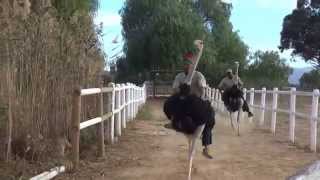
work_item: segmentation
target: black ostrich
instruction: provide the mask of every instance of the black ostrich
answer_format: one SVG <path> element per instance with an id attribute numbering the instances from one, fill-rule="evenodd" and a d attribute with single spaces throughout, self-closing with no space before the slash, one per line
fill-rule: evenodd
<path id="1" fill-rule="evenodd" d="M 195 43 L 199 51 L 197 55 L 193 60 L 193 64 L 190 71 L 189 71 L 186 79 L 185 84 L 181 84 L 179 88 L 180 89 L 179 93 L 175 94 L 168 98 L 164 104 L 163 110 L 169 120 L 170 119 L 172 122 L 172 127 L 178 132 L 185 134 L 188 139 L 189 151 L 189 169 L 188 180 L 191 180 L 192 164 L 193 158 L 195 151 L 196 139 L 199 138 L 205 127 L 206 128 L 210 129 L 210 125 L 214 125 L 215 121 L 214 118 L 215 114 L 210 102 L 202 99 L 194 95 L 190 94 L 190 87 L 195 70 L 202 53 L 203 47 L 203 41 L 199 40 L 196 40 Z"/>
<path id="2" fill-rule="evenodd" d="M 232 128 L 235 129 L 233 122 L 233 119 L 232 115 L 233 113 L 237 113 L 236 126 L 237 124 L 237 135 L 240 136 L 240 110 L 243 106 L 243 102 L 244 103 L 242 98 L 243 96 L 243 92 L 235 85 L 231 88 L 226 90 L 223 94 L 223 98 L 224 104 L 229 114 L 231 125 Z"/>
<path id="3" fill-rule="evenodd" d="M 239 86 L 239 75 L 238 77 L 239 71 L 239 62 L 235 61 L 236 67 L 236 75 L 237 81 L 235 85 L 234 85 L 230 88 L 225 90 L 225 92 L 223 92 L 222 98 L 225 106 L 228 111 L 230 116 L 230 120 L 232 128 L 235 129 L 234 125 L 233 124 L 233 120 L 232 115 L 233 113 L 237 113 L 236 126 L 237 124 L 237 135 L 240 136 L 240 110 L 247 111 L 250 117 L 254 115 L 250 112 L 248 105 L 245 101 L 243 97 L 243 93 Z"/>

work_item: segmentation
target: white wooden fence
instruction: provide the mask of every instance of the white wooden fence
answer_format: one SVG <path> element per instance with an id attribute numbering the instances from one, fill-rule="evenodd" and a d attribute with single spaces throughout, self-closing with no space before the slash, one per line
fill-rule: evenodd
<path id="1" fill-rule="evenodd" d="M 108 137 L 107 142 L 114 143 L 116 136 L 121 136 L 123 128 L 126 128 L 126 123 L 135 118 L 140 107 L 145 103 L 148 96 L 146 83 L 142 87 L 138 87 L 132 84 L 128 83 L 126 84 L 111 84 L 107 87 L 88 89 L 79 89 L 75 91 L 73 99 L 72 122 L 72 158 L 73 168 L 77 168 L 79 161 L 79 147 L 80 131 L 90 126 L 97 124 L 99 125 L 99 135 L 98 148 L 100 156 L 104 156 L 104 136 L 105 132 L 104 127 L 104 121 L 107 121 L 107 127 Z M 319 100 L 320 94 L 318 88 L 311 92 L 296 91 L 295 87 L 288 91 L 281 91 L 276 88 L 272 90 L 266 90 L 266 88 L 262 88 L 262 90 L 256 90 L 252 88 L 249 90 L 243 89 L 245 100 L 249 94 L 250 101 L 248 102 L 250 106 L 261 110 L 259 122 L 260 125 L 264 124 L 265 112 L 270 110 L 272 114 L 271 119 L 270 130 L 274 135 L 276 131 L 277 113 L 280 112 L 289 114 L 289 138 L 291 142 L 295 142 L 295 118 L 298 117 L 310 119 L 310 149 L 316 153 L 317 137 L 317 122 L 319 119 Z M 80 123 L 81 105 L 81 97 L 86 96 L 93 95 L 98 93 L 100 96 L 100 116 Z M 214 88 L 206 87 L 206 96 L 213 104 L 216 110 L 221 111 L 226 111 L 219 90 Z M 310 102 L 312 108 L 310 113 L 296 112 L 296 96 L 305 96 L 312 97 L 312 102 Z M 30 179 L 32 180 L 37 180 L 50 179 L 67 169 L 63 166 L 59 166 Z M 279 95 L 290 95 L 290 105 L 289 109 L 282 109 L 278 107 Z M 103 111 L 103 95 L 106 93 L 111 101 L 111 107 L 106 114 Z M 272 94 L 272 107 L 267 106 L 266 94 Z M 261 95 L 261 100 L 259 105 L 254 104 L 254 99 L 256 95 Z M 162 95 L 166 97 L 170 95 Z"/>
<path id="2" fill-rule="evenodd" d="M 147 89 L 145 83 L 141 88 L 131 83 L 123 84 L 115 84 L 111 83 L 109 87 L 105 87 L 88 89 L 76 89 L 73 96 L 72 119 L 71 141 L 72 147 L 72 163 L 73 169 L 77 169 L 79 162 L 79 149 L 80 131 L 88 127 L 98 124 L 98 132 L 99 136 L 98 145 L 99 156 L 105 156 L 105 144 L 104 142 L 105 130 L 108 135 L 107 142 L 111 143 L 111 144 L 115 142 L 115 137 L 119 137 L 122 133 L 122 129 L 126 128 L 126 123 L 134 119 L 142 105 L 146 102 L 147 94 Z M 81 98 L 85 96 L 89 96 L 91 95 L 99 95 L 100 103 L 99 111 L 100 111 L 99 117 L 94 118 L 80 123 L 81 113 Z M 66 166 L 62 166 L 51 169 L 51 170 L 40 174 L 30 179 L 31 180 L 45 180 L 50 179 L 63 172 L 66 170 Z M 104 112 L 104 105 L 103 96 L 108 95 L 108 100 L 111 100 L 111 106 L 108 110 L 108 112 Z M 104 129 L 104 121 L 107 121 L 107 130 Z"/>
<path id="3" fill-rule="evenodd" d="M 264 124 L 265 116 L 265 111 L 271 111 L 271 119 L 270 130 L 274 135 L 276 131 L 277 113 L 280 112 L 284 113 L 289 114 L 289 139 L 293 144 L 295 141 L 295 127 L 296 123 L 295 121 L 296 117 L 304 118 L 305 119 L 309 119 L 310 127 L 310 140 L 309 138 L 310 146 L 310 150 L 316 153 L 317 139 L 317 123 L 319 119 L 319 100 L 320 94 L 318 89 L 316 89 L 312 92 L 295 91 L 297 89 L 292 87 L 290 91 L 282 91 L 277 88 L 273 88 L 273 90 L 266 90 L 266 88 L 262 88 L 262 90 L 256 90 L 253 88 L 249 89 L 251 90 L 243 89 L 244 94 L 244 98 L 247 99 L 247 95 L 251 96 L 250 97 L 249 106 L 256 108 L 261 110 L 260 115 L 259 124 L 262 125 Z M 206 90 L 206 97 L 210 99 L 216 109 L 221 111 L 225 111 L 224 105 L 221 99 L 221 95 L 219 90 L 213 88 L 207 87 Z M 311 103 L 311 109 L 310 113 L 304 113 L 296 111 L 296 96 L 303 96 L 312 97 Z M 282 109 L 278 107 L 279 95 L 290 95 L 289 105 L 289 109 Z M 266 106 L 266 95 L 271 93 L 272 97 L 272 107 Z M 260 105 L 254 104 L 255 95 L 260 95 L 261 97 Z"/>

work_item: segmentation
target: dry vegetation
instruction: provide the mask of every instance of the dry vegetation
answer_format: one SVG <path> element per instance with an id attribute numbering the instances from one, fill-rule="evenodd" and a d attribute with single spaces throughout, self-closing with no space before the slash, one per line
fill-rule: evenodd
<path id="1" fill-rule="evenodd" d="M 21 158 L 33 161 L 45 160 L 51 157 L 62 157 L 68 144 L 71 113 L 71 96 L 74 89 L 80 86 L 86 88 L 99 86 L 104 65 L 104 61 L 100 43 L 101 27 L 96 27 L 93 23 L 93 16 L 89 13 L 77 12 L 67 20 L 60 18 L 56 9 L 51 6 L 50 0 L 36 1 L 20 0 L 0 0 L 0 93 L 0 160 L 5 160 L 11 143 L 12 159 Z M 83 100 L 84 105 L 82 116 L 86 118 L 95 115 L 96 99 L 92 98 Z"/>

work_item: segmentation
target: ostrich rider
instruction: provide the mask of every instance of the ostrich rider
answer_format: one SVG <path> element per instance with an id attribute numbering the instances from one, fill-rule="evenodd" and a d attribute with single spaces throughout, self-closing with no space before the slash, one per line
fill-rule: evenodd
<path id="1" fill-rule="evenodd" d="M 192 68 L 194 55 L 191 53 L 186 53 L 183 57 L 183 61 L 184 65 L 183 70 L 185 71 L 178 74 L 177 74 L 173 83 L 173 89 L 174 93 L 178 93 L 180 89 L 179 90 L 180 85 L 184 84 L 186 81 L 187 76 L 189 72 Z M 205 95 L 206 80 L 203 74 L 198 71 L 195 71 L 191 82 L 190 90 L 190 94 L 197 95 L 195 96 L 202 98 L 204 101 Z M 214 158 L 210 155 L 209 150 L 209 145 L 212 144 L 212 130 L 215 124 L 214 118 L 213 120 L 206 123 L 204 129 L 202 133 L 202 144 L 204 148 L 203 149 L 203 154 L 206 158 L 210 159 Z"/>
<path id="2" fill-rule="evenodd" d="M 226 74 L 226 75 L 221 81 L 218 86 L 219 90 L 222 91 L 223 89 L 224 93 L 222 95 L 222 99 L 224 103 L 227 108 L 230 106 L 229 97 L 230 99 L 230 91 L 232 88 L 236 88 L 238 89 L 242 87 L 243 85 L 243 83 L 240 78 L 233 74 L 232 69 L 227 69 Z M 243 101 L 243 105 L 242 107 L 243 111 L 248 113 L 248 117 L 252 117 L 253 115 L 253 114 L 250 110 L 248 105 L 246 101 L 243 97 L 242 90 L 240 96 Z"/>

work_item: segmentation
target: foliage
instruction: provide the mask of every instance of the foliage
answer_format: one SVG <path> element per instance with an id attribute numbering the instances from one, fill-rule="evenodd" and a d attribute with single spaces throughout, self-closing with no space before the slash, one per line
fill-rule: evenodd
<path id="1" fill-rule="evenodd" d="M 281 44 L 280 48 L 282 51 L 286 49 L 293 49 L 292 55 L 298 55 L 304 58 L 306 62 L 312 63 L 320 69 L 320 0 L 311 0 L 309 3 L 309 0 L 299 0 L 297 9 L 293 10 L 293 12 L 285 17 L 283 21 L 283 28 L 281 34 Z"/>
<path id="2" fill-rule="evenodd" d="M 229 18 L 231 14 L 231 5 L 223 3 L 219 0 L 165 0 L 161 1 L 151 0 L 128 0 L 120 12 L 122 17 L 123 33 L 125 40 L 125 44 L 124 48 L 125 56 L 119 60 L 118 69 L 120 79 L 139 78 L 134 76 L 141 72 L 146 79 L 151 69 L 163 69 L 175 71 L 177 69 L 181 69 L 181 64 L 182 56 L 185 52 L 190 51 L 194 52 L 193 40 L 198 39 L 203 39 L 205 44 L 204 51 L 198 69 L 203 72 L 211 84 L 218 83 L 218 81 L 227 67 L 234 64 L 235 60 L 240 61 L 241 65 L 246 65 L 246 57 L 248 53 L 247 47 L 242 41 L 236 32 L 233 32 Z"/>
<path id="3" fill-rule="evenodd" d="M 246 83 L 245 87 L 259 87 L 257 88 L 265 87 L 269 88 L 287 86 L 288 84 L 288 76 L 292 73 L 292 69 L 285 63 L 287 60 L 280 58 L 278 52 L 274 51 L 268 51 L 264 52 L 260 51 L 257 51 L 250 57 L 253 63 L 249 65 L 245 72 L 244 78 L 243 79 Z"/>
<path id="4" fill-rule="evenodd" d="M 99 0 L 57 0 L 52 0 L 52 4 L 58 12 L 59 15 L 63 17 L 71 17 L 78 11 L 84 12 L 85 13 L 96 12 L 99 6 Z"/>
<path id="5" fill-rule="evenodd" d="M 195 49 L 191 49 L 194 39 L 201 39 L 204 33 L 200 17 L 196 15 L 188 1 L 168 0 L 159 1 L 151 0 L 131 0 L 126 2 L 125 5 L 121 11 L 124 38 L 126 39 L 124 49 L 131 68 L 137 72 L 157 67 L 169 67 L 173 64 L 177 64 L 181 58 L 182 53 Z"/>
<path id="6" fill-rule="evenodd" d="M 300 84 L 301 88 L 310 90 L 313 89 L 320 89 L 320 70 L 314 69 L 316 70 L 309 71 L 311 72 L 305 73 L 303 74 L 299 81 L 300 81 Z"/>

